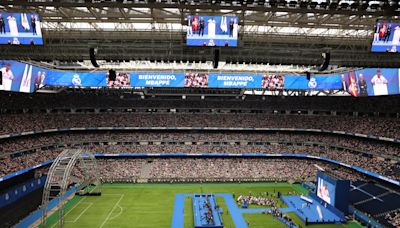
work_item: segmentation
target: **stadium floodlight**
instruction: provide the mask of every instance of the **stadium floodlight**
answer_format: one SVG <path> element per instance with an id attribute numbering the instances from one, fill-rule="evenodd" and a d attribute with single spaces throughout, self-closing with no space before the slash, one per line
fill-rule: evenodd
<path id="1" fill-rule="evenodd" d="M 366 10 L 368 8 L 369 4 L 368 5 L 368 0 L 360 0 L 359 3 L 359 9 L 362 10 Z"/>
<path id="2" fill-rule="evenodd" d="M 277 5 L 277 0 L 268 0 L 269 5 L 272 7 L 276 7 Z"/>
<path id="3" fill-rule="evenodd" d="M 298 2 L 297 0 L 289 0 L 289 4 L 288 2 L 289 7 L 292 7 L 293 8 L 297 6 Z"/>
<path id="4" fill-rule="evenodd" d="M 325 0 L 311 0 L 310 5 L 309 3 L 310 8 L 314 9 L 315 8 L 318 6 L 321 8 L 326 8 L 327 4 L 327 1 Z"/>
<path id="5" fill-rule="evenodd" d="M 300 0 L 299 3 L 300 8 L 307 8 L 308 6 L 308 2 L 310 1 L 306 0 Z"/>
<path id="6" fill-rule="evenodd" d="M 339 5 L 339 0 L 331 0 L 329 4 L 329 9 L 337 9 Z"/>
<path id="7" fill-rule="evenodd" d="M 317 0 L 311 0 L 310 5 L 309 3 L 310 8 L 315 9 L 318 4 L 319 4 Z"/>
<path id="8" fill-rule="evenodd" d="M 369 2 L 369 8 L 372 10 L 376 10 L 383 6 L 383 2 L 374 0 L 370 1 Z"/>
<path id="9" fill-rule="evenodd" d="M 344 9 L 348 9 L 350 5 L 351 1 L 347 0 L 341 0 L 339 3 L 339 8 L 343 10 Z"/>
<path id="10" fill-rule="evenodd" d="M 358 8 L 359 6 L 357 1 L 350 1 L 353 3 L 350 3 L 350 8 L 354 10 Z"/>
<path id="11" fill-rule="evenodd" d="M 277 3 L 278 7 L 285 7 L 287 5 L 287 1 L 285 0 L 277 0 Z"/>
<path id="12" fill-rule="evenodd" d="M 393 0 L 389 0 L 385 2 L 384 1 L 383 8 L 386 10 L 393 11 L 397 11 L 395 10 L 399 9 L 400 5 L 400 1 Z"/>
<path id="13" fill-rule="evenodd" d="M 327 0 L 322 0 L 319 5 L 320 5 L 320 8 L 325 8 L 323 9 L 327 8 L 328 4 Z"/>

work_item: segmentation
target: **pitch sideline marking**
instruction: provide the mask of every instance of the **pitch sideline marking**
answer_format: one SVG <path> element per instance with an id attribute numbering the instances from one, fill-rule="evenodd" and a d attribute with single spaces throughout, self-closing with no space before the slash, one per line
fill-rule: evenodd
<path id="1" fill-rule="evenodd" d="M 73 220 L 69 221 L 64 221 L 67 222 L 76 223 L 77 219 L 78 221 L 80 217 L 94 204 L 92 203 L 87 203 L 88 205 L 78 216 L 78 217 Z"/>
<path id="2" fill-rule="evenodd" d="M 87 209 L 93 205 L 93 203 L 87 202 L 82 202 L 82 201 L 87 198 L 85 197 L 81 200 L 72 208 L 64 215 L 64 217 L 74 209 L 75 209 L 76 205 L 80 203 L 85 204 L 90 204 L 87 208 L 86 207 L 82 213 L 81 211 L 81 213 L 76 219 L 69 221 L 64 221 L 67 222 L 76 223 L 76 222 L 83 214 Z M 122 194 L 102 194 L 106 196 L 108 195 L 113 196 L 122 196 Z"/>
<path id="3" fill-rule="evenodd" d="M 87 198 L 83 198 L 82 196 L 82 200 L 78 200 L 80 201 L 74 205 L 64 216 L 65 219 L 65 216 L 69 214 L 73 209 L 77 207 L 80 203 L 86 199 Z M 51 226 L 51 228 L 55 227 L 58 223 L 57 221 L 56 223 Z"/>
<path id="4" fill-rule="evenodd" d="M 109 219 L 109 218 L 116 207 L 125 195 L 126 194 L 121 194 L 121 196 L 114 206 L 113 207 L 111 211 L 109 213 L 106 218 L 100 226 L 100 228 L 102 228 Z"/>
<path id="5" fill-rule="evenodd" d="M 83 202 L 81 201 L 83 201 L 88 197 L 82 197 L 79 201 L 79 202 L 74 205 L 64 216 L 64 217 L 70 213 L 72 211 L 81 203 Z M 113 196 L 111 195 L 116 196 L 124 196 L 124 194 L 101 194 L 103 195 L 107 195 L 106 196 L 108 195 Z M 55 227 L 58 223 L 57 222 L 51 226 L 51 228 Z"/>

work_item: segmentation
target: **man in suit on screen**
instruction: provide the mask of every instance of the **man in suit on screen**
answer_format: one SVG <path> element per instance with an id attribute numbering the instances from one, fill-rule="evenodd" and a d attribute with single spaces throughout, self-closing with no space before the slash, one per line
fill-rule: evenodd
<path id="1" fill-rule="evenodd" d="M 345 79 L 345 75 L 343 74 L 342 73 L 341 78 L 342 90 L 347 92 L 348 90 L 348 84 L 346 80 Z"/>
<path id="2" fill-rule="evenodd" d="M 384 38 L 384 42 L 388 42 L 390 38 L 392 31 L 392 26 L 393 25 L 389 24 L 386 31 Z"/>
<path id="3" fill-rule="evenodd" d="M 359 91 L 359 96 L 368 96 L 367 88 L 367 84 L 365 79 L 364 78 L 362 74 L 359 74 L 358 79 Z"/>
<path id="4" fill-rule="evenodd" d="M 36 18 L 33 14 L 31 17 L 31 25 L 33 33 L 33 35 L 36 35 L 37 34 L 36 29 Z"/>
<path id="5" fill-rule="evenodd" d="M 204 18 L 202 17 L 200 19 L 199 26 L 199 30 L 198 33 L 200 37 L 200 35 L 202 36 L 204 35 L 205 23 Z"/>
<path id="6" fill-rule="evenodd" d="M 192 22 L 192 18 L 193 17 L 189 16 L 187 18 L 188 23 L 187 26 L 187 33 L 188 37 L 189 35 L 191 36 L 193 35 Z"/>
<path id="7" fill-rule="evenodd" d="M 229 32 L 229 36 L 232 37 L 233 37 L 234 23 L 234 19 L 232 18 L 230 19 L 229 30 L 230 28 Z"/>
<path id="8" fill-rule="evenodd" d="M 4 19 L 0 13 L 0 34 L 4 33 L 5 35 L 6 32 L 5 27 L 5 23 Z"/>

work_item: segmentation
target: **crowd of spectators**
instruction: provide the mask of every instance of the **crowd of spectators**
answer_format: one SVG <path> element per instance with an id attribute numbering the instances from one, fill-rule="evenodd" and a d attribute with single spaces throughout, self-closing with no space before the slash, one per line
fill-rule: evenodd
<path id="1" fill-rule="evenodd" d="M 385 217 L 386 221 L 391 224 L 395 227 L 400 227 L 400 209 L 396 209 L 396 210 L 386 214 Z"/>
<path id="2" fill-rule="evenodd" d="M 103 133 L 72 133 L 30 137 L 16 138 L 0 144 L 2 150 L 9 153 L 15 149 L 32 149 L 36 146 L 53 145 L 53 147 L 38 148 L 36 152 L 13 158 L 7 155 L 0 159 L 0 163 L 5 163 L 0 169 L 2 176 L 54 158 L 59 154 L 62 148 L 83 148 L 96 154 L 153 153 L 175 154 L 180 153 L 237 153 L 244 154 L 248 153 L 259 154 L 305 154 L 328 158 L 359 167 L 372 172 L 380 174 L 393 179 L 400 180 L 400 175 L 397 170 L 398 163 L 379 158 L 381 154 L 393 155 L 398 154 L 399 147 L 377 142 L 369 142 L 365 140 L 355 140 L 353 150 L 366 150 L 375 148 L 373 152 L 376 156 L 365 156 L 351 150 L 343 150 L 332 146 L 350 147 L 353 138 L 333 136 L 324 136 L 312 134 L 277 133 L 258 134 L 222 133 L 118 133 L 107 132 Z M 286 143 L 268 143 L 260 144 L 260 142 L 273 142 L 280 141 Z M 319 144 L 307 143 L 314 142 Z M 326 145 L 323 143 L 332 143 Z"/>
<path id="3" fill-rule="evenodd" d="M 251 146 L 224 145 L 220 146 L 210 145 L 142 145 L 127 146 L 121 145 L 110 145 L 105 147 L 101 146 L 92 148 L 95 153 L 162 153 L 166 154 L 185 153 L 221 153 L 244 154 L 248 153 L 271 154 L 305 154 L 328 158 L 365 169 L 372 172 L 380 174 L 395 179 L 400 179 L 400 174 L 392 172 L 394 168 L 395 164 L 388 161 L 376 158 L 371 158 L 355 154 L 348 152 L 330 149 L 325 149 L 317 147 L 299 146 L 272 145 L 268 146 L 259 146 L 255 145 Z"/>
<path id="4" fill-rule="evenodd" d="M 332 174 L 340 178 L 354 181 L 359 180 L 364 180 L 365 176 L 355 171 L 347 169 L 342 169 L 335 165 L 317 161 L 311 161 L 292 159 L 278 159 L 274 158 L 262 159 L 227 158 L 213 159 L 207 159 L 177 158 L 175 159 L 170 158 L 166 159 L 153 159 L 149 160 L 139 159 L 135 159 L 137 167 L 141 167 L 141 170 L 133 169 L 126 169 L 131 171 L 119 173 L 119 169 L 109 169 L 101 171 L 101 177 L 106 180 L 113 179 L 127 179 L 135 177 L 157 179 L 229 179 L 233 178 L 240 179 L 266 179 L 272 181 L 305 181 L 315 181 L 316 169 L 313 164 L 317 164 L 321 167 L 326 167 L 326 170 L 331 170 Z M 116 160 L 111 159 L 100 159 L 100 169 L 103 164 L 109 167 L 108 163 Z M 129 160 L 120 159 L 119 162 L 125 168 L 124 162 Z M 273 169 L 283 169 L 277 172 Z M 143 169 L 148 172 L 142 173 Z M 212 164 L 210 169 L 209 164 Z M 260 170 L 266 168 L 266 170 Z"/>
<path id="5" fill-rule="evenodd" d="M 110 93 L 94 91 L 53 94 L 36 94 L 32 95 L 4 93 L 0 92 L 0 122 L 0 135 L 59 128 L 134 127 L 182 127 L 257 128 L 289 128 L 334 130 L 400 139 L 400 118 L 379 117 L 378 113 L 400 113 L 399 96 L 358 98 L 348 97 L 274 97 L 246 96 L 210 98 L 188 97 L 184 100 L 180 98 L 154 98 L 110 91 Z M 20 137 L 0 140 L 0 177 L 56 158 L 64 148 L 83 148 L 95 153 L 103 154 L 128 153 L 217 153 L 304 154 L 312 155 L 332 159 L 370 171 L 400 181 L 400 164 L 383 159 L 381 155 L 398 158 L 400 154 L 400 148 L 398 144 L 347 136 L 307 133 L 280 132 L 276 133 L 217 133 L 203 132 L 199 133 L 123 132 L 93 132 L 82 132 L 56 133 Z M 317 160 L 273 158 L 148 158 L 96 159 L 101 180 L 131 178 L 197 178 L 201 179 L 216 178 L 269 178 L 288 181 L 305 180 L 314 181 L 317 170 L 315 164 L 345 179 L 356 180 L 364 179 L 363 175 L 355 171 Z M 396 227 L 400 227 L 400 210 L 395 210 L 384 217 Z M 262 197 L 250 199 L 260 205 L 274 206 L 275 202 Z M 37 149 L 21 156 L 8 156 L 9 153 L 33 149 Z M 366 151 L 374 156 L 364 156 L 354 151 Z M 200 88 L 206 82 L 193 80 L 189 83 L 198 83 Z M 275 216 L 282 216 L 278 210 L 272 210 Z M 76 170 L 77 176 L 81 175 L 81 170 Z M 72 108 L 78 113 L 70 113 Z M 349 149 L 342 149 L 334 147 L 344 147 Z M 352 116 L 353 112 L 359 116 Z"/>
<path id="6" fill-rule="evenodd" d="M 36 113 L 22 115 L 18 114 L 0 115 L 0 120 L 2 124 L 0 127 L 0 134 L 19 133 L 29 131 L 39 131 L 47 129 L 62 128 L 123 127 L 216 127 L 225 128 L 229 127 L 254 128 L 285 128 L 318 129 L 344 131 L 352 133 L 359 133 L 378 136 L 382 136 L 399 139 L 400 137 L 400 119 L 392 118 L 361 117 L 319 115 L 307 115 L 255 114 L 251 113 L 231 114 L 209 114 L 203 113 L 194 114 L 168 113 L 164 114 L 154 113 L 110 113 L 106 114 L 102 113 L 96 114 L 46 114 Z"/>
<path id="7" fill-rule="evenodd" d="M 150 177 L 155 178 L 163 177 L 164 178 L 228 178 L 267 178 L 287 180 L 297 180 L 314 179 L 317 171 L 313 164 L 316 164 L 320 162 L 294 159 L 248 159 L 240 158 L 234 159 L 226 158 L 206 159 L 202 158 L 194 159 L 186 159 L 172 158 L 170 159 L 155 159 L 152 163 L 152 167 Z M 323 166 L 330 166 L 326 164 L 319 163 Z"/>
<path id="8" fill-rule="evenodd" d="M 175 141 L 177 145 L 187 142 L 194 145 L 192 151 L 197 149 L 195 145 L 203 145 L 207 143 L 220 142 L 228 144 L 234 142 L 234 144 L 245 141 L 254 144 L 261 142 L 299 143 L 314 144 L 347 148 L 353 150 L 366 152 L 377 155 L 400 156 L 400 147 L 395 143 L 386 142 L 378 140 L 369 140 L 356 137 L 319 133 L 297 132 L 285 132 L 243 133 L 225 132 L 226 133 L 201 132 L 197 133 L 185 132 L 156 132 L 152 131 L 148 132 L 139 132 L 102 131 L 98 132 L 82 132 L 56 133 L 35 135 L 6 139 L 0 141 L 0 153 L 12 153 L 29 149 L 53 145 L 76 144 L 84 142 L 141 142 L 146 141 L 155 143 L 158 142 L 170 143 Z"/>
<path id="9" fill-rule="evenodd" d="M 158 109 L 163 108 L 193 108 L 197 109 L 218 108 L 229 109 L 227 108 L 240 109 L 275 110 L 313 110 L 347 112 L 383 112 L 387 113 L 400 112 L 399 99 L 398 95 L 370 97 L 358 97 L 322 96 L 302 97 L 290 96 L 286 97 L 276 96 L 256 96 L 246 95 L 244 100 L 242 96 L 232 97 L 225 96 L 221 97 L 214 96 L 210 97 L 203 91 L 206 98 L 202 100 L 200 96 L 187 96 L 185 100 L 182 100 L 181 96 L 159 96 L 153 97 L 149 96 L 144 99 L 139 95 L 122 92 L 115 90 L 85 90 L 67 91 L 69 90 L 56 94 L 49 94 L 37 93 L 33 94 L 13 93 L 5 93 L 0 91 L 0 97 L 1 109 L 15 110 L 20 109 L 38 110 L 39 109 L 97 108 L 118 108 L 122 107 L 129 108 L 154 108 Z M 198 94 L 202 92 L 196 91 Z"/>
<path id="10" fill-rule="evenodd" d="M 207 179 L 220 178 L 228 179 L 235 178 L 246 178 L 250 179 L 265 178 L 286 181 L 314 180 L 317 171 L 313 164 L 317 164 L 330 170 L 344 178 L 348 177 L 352 180 L 363 180 L 362 176 L 353 171 L 347 170 L 337 170 L 335 165 L 314 161 L 291 159 L 279 159 L 275 158 L 265 159 L 225 158 L 194 158 L 134 159 L 100 159 L 98 165 L 101 179 L 112 179 L 117 177 L 122 179 L 139 177 L 150 178 L 172 179 L 181 178 Z"/>
<path id="11" fill-rule="evenodd" d="M 273 196 L 274 193 L 270 193 L 266 192 L 264 194 L 259 196 L 249 195 L 239 195 L 236 201 L 238 204 L 243 205 L 245 202 L 251 205 L 255 205 L 267 207 L 271 207 L 276 206 L 276 205 L 278 201 L 277 196 Z"/>
<path id="12" fill-rule="evenodd" d="M 0 157 L 0 177 L 2 177 L 11 173 L 19 171 L 33 166 L 56 158 L 58 154 L 62 151 L 61 149 L 57 149 L 55 150 L 50 150 L 34 153 L 27 155 L 14 158 L 12 158 L 8 156 Z"/>
<path id="13" fill-rule="evenodd" d="M 102 160 L 98 160 L 97 165 L 99 168 L 99 173 L 100 179 L 106 179 L 113 178 L 117 179 L 128 178 L 137 178 L 140 176 L 141 172 L 140 172 L 143 165 L 145 161 L 141 159 L 100 159 Z"/>

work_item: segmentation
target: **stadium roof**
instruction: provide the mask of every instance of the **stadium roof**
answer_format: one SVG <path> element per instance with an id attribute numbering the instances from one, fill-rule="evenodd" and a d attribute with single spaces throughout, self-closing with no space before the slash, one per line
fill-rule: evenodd
<path id="1" fill-rule="evenodd" d="M 273 1 L 252 0 L 242 1 L 199 0 L 185 1 L 179 0 L 91 1 L 26 1 L 16 0 L 5 2 L 0 8 L 0 12 L 8 11 L 37 12 L 41 15 L 45 46 L 26 47 L 4 46 L 0 47 L 0 59 L 18 59 L 44 61 L 56 60 L 67 61 L 89 60 L 89 47 L 98 47 L 98 60 L 152 60 L 168 62 L 193 61 L 204 62 L 213 60 L 213 50 L 209 48 L 195 48 L 186 46 L 184 17 L 191 14 L 204 15 L 237 15 L 239 19 L 239 48 L 221 48 L 220 60 L 235 63 L 252 63 L 278 65 L 319 65 L 321 61 L 321 52 L 331 51 L 331 65 L 354 67 L 398 67 L 398 62 L 390 53 L 370 54 L 370 47 L 375 21 L 381 19 L 398 20 L 399 9 L 395 1 L 378 2 L 374 1 L 342 1 L 331 0 L 325 7 L 324 0 Z"/>

